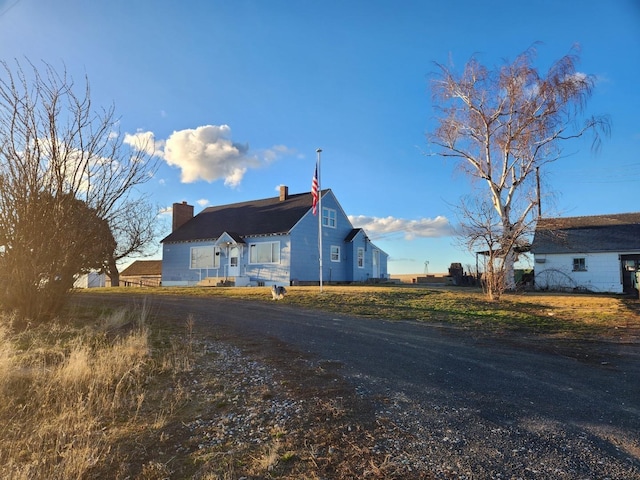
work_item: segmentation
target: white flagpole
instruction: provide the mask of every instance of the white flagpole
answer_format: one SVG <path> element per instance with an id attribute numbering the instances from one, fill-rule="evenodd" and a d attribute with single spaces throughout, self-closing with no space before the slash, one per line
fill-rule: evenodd
<path id="1" fill-rule="evenodd" d="M 317 165 L 318 187 L 318 223 L 319 221 L 318 230 L 318 237 L 319 259 L 319 280 L 320 292 L 324 291 L 323 290 L 323 258 L 322 235 L 322 214 L 321 197 L 322 193 L 321 182 L 321 170 L 320 166 L 321 156 L 322 149 L 319 148 L 316 150 L 317 154 Z"/>

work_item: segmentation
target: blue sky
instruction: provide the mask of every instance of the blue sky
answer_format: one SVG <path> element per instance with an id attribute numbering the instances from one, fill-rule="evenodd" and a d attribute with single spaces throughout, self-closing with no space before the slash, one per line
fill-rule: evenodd
<path id="1" fill-rule="evenodd" d="M 456 221 L 453 206 L 472 188 L 451 162 L 424 155 L 430 150 L 424 134 L 435 127 L 429 83 L 438 61 L 460 68 L 473 54 L 490 67 L 512 59 L 538 41 L 537 67 L 543 72 L 577 43 L 581 49 L 580 71 L 597 76 L 597 85 L 587 113 L 610 115 L 613 132 L 596 155 L 585 140 L 566 147 L 566 156 L 542 172 L 544 190 L 554 198 L 542 204 L 546 214 L 572 216 L 640 211 L 640 0 L 525 1 L 293 0 L 153 0 L 57 0 L 0 0 L 0 59 L 27 58 L 66 67 L 77 81 L 88 75 L 94 105 L 115 105 L 123 134 L 152 133 L 165 155 L 156 176 L 144 187 L 162 208 L 184 200 L 196 206 L 196 212 L 207 206 L 276 196 L 279 184 L 288 185 L 290 193 L 309 192 L 318 147 L 322 148 L 322 188 L 331 188 L 356 226 L 364 226 L 375 243 L 390 255 L 390 273 L 421 273 L 427 260 L 429 273 L 445 272 L 452 262 L 475 263 L 474 257 L 462 249 L 448 233 Z"/>

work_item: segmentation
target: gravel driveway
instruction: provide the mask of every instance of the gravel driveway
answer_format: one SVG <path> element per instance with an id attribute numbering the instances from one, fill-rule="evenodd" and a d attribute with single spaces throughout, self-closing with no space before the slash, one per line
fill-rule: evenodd
<path id="1" fill-rule="evenodd" d="M 164 317 L 183 321 L 189 315 L 195 320 L 196 333 L 207 348 L 225 353 L 214 357 L 218 365 L 202 365 L 195 376 L 212 374 L 213 369 L 244 392 L 261 392 L 259 410 L 242 403 L 231 417 L 203 419 L 189 427 L 193 430 L 223 430 L 242 437 L 242 442 L 265 442 L 265 422 L 288 430 L 299 444 L 298 459 L 316 467 L 314 478 L 574 479 L 640 479 L 640 346 L 636 338 L 622 340 L 585 339 L 577 342 L 572 339 L 514 334 L 487 334 L 440 325 L 344 317 L 330 313 L 292 308 L 284 302 L 258 303 L 215 298 L 149 296 L 151 308 Z M 322 425 L 334 422 L 336 428 L 323 430 Z M 127 297 L 116 296 L 112 301 L 127 301 Z M 339 460 L 356 462 L 348 468 Z"/>

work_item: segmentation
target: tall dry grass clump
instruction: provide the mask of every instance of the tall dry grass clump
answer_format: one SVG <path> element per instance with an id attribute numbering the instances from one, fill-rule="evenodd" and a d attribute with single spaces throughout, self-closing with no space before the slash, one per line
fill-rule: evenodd
<path id="1" fill-rule="evenodd" d="M 110 451 L 109 432 L 115 423 L 133 422 L 145 396 L 145 382 L 152 370 L 146 314 L 144 310 L 135 314 L 119 311 L 104 319 L 95 326 L 78 329 L 58 324 L 40 326 L 18 333 L 11 334 L 12 318 L 3 317 L 0 321 L 0 477 L 16 479 L 70 479 L 87 478 L 94 467 L 103 461 Z"/>

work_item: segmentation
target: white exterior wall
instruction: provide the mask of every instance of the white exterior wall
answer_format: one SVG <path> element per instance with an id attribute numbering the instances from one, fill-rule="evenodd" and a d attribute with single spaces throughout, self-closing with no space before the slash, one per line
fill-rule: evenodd
<path id="1" fill-rule="evenodd" d="M 595 292 L 623 293 L 621 271 L 620 252 L 606 252 L 603 253 L 540 254 L 535 255 L 535 284 L 537 289 L 584 289 Z M 585 258 L 586 271 L 573 271 L 573 258 Z"/>
<path id="2" fill-rule="evenodd" d="M 106 286 L 106 275 L 95 272 L 90 272 L 82 275 L 77 278 L 74 283 L 74 288 L 97 288 Z"/>

